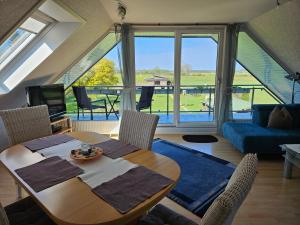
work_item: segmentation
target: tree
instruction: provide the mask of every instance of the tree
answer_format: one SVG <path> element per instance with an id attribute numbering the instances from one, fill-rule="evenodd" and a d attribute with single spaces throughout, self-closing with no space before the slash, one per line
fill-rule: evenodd
<path id="1" fill-rule="evenodd" d="M 192 65 L 188 64 L 182 64 L 181 66 L 181 70 L 184 75 L 190 75 L 190 74 L 192 70 Z"/>
<path id="2" fill-rule="evenodd" d="M 118 82 L 118 78 L 115 73 L 115 66 L 113 61 L 103 58 L 98 62 L 88 71 L 75 83 L 75 85 L 86 86 L 109 85 L 116 85 Z"/>

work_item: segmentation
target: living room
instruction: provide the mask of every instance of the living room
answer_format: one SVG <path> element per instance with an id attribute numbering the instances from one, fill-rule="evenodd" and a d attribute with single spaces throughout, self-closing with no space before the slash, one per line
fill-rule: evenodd
<path id="1" fill-rule="evenodd" d="M 9 224 L 22 224 L 9 209 L 16 204 L 29 199 L 39 213 L 36 217 L 47 218 L 43 223 L 68 224 L 233 224 L 298 224 L 300 210 L 299 171 L 300 110 L 299 37 L 299 0 L 233 1 L 149 1 L 69 0 L 0 1 L 1 14 L 0 51 L 0 132 L 1 166 L 0 201 L 8 216 Z M 95 188 L 114 181 L 119 176 L 140 167 L 145 167 L 173 181 L 134 206 L 132 202 L 137 196 L 126 196 L 125 189 L 97 194 Z M 40 190 L 19 172 L 54 157 L 61 157 L 59 163 L 67 163 L 84 171 L 72 178 L 50 185 L 51 181 L 46 179 L 43 185 L 49 186 Z M 80 200 L 85 196 L 83 211 L 78 207 L 70 208 L 78 202 L 69 198 L 73 192 L 63 191 L 64 186 L 83 190 Z M 89 173 L 88 158 L 100 157 L 90 162 L 99 164 L 98 173 Z M 123 195 L 128 197 L 126 210 L 122 209 L 124 202 L 114 198 Z M 21 212 L 23 220 L 33 219 L 28 209 Z M 236 182 L 239 193 L 227 193 L 231 185 Z M 102 216 L 92 211 L 101 206 L 106 213 Z M 234 202 L 235 197 L 227 198 L 232 194 L 244 197 Z M 108 173 L 103 160 L 111 162 Z M 156 184 L 147 181 L 145 174 L 144 186 Z M 226 210 L 216 216 L 212 216 L 218 210 Z M 65 207 L 71 209 L 66 213 L 62 212 Z M 58 152 L 59 145 L 66 152 Z M 122 150 L 120 154 L 112 151 Z M 77 159 L 79 153 L 83 159 Z M 81 160 L 87 160 L 83 166 Z M 245 178 L 247 185 L 242 184 Z"/>

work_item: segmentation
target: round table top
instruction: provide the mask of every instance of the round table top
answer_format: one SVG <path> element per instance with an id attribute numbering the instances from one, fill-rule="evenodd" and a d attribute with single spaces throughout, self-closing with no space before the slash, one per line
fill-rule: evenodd
<path id="1" fill-rule="evenodd" d="M 70 225 L 73 224 L 81 225 L 104 224 L 108 225 L 117 224 L 125 224 L 137 218 L 143 214 L 149 209 L 156 204 L 173 188 L 175 184 L 168 186 L 139 205 L 125 214 L 120 213 L 106 202 L 94 194 L 92 192 L 89 186 L 77 178 L 73 178 L 64 182 L 46 189 L 37 193 L 30 188 L 15 172 L 14 170 L 37 162 L 44 158 L 38 153 L 33 153 L 28 149 L 22 145 L 15 145 L 3 151 L 0 155 L 1 161 L 8 170 L 14 177 L 27 191 L 53 220 L 58 224 Z M 179 179 L 180 173 L 180 169 L 176 162 L 171 159 L 148 150 L 139 150 L 123 157 L 130 162 L 144 166 L 175 181 Z M 110 139 L 106 136 L 92 132 L 73 132 L 68 134 L 88 144 L 94 144 Z"/>

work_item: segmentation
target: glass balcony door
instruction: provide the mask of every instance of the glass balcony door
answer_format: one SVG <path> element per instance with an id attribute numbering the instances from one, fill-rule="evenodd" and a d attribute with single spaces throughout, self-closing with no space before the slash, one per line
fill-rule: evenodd
<path id="1" fill-rule="evenodd" d="M 165 126 L 174 125 L 174 113 L 173 106 L 174 96 L 173 92 L 174 88 L 174 61 L 175 37 L 174 32 L 143 31 L 143 32 L 134 32 L 135 60 L 135 73 L 136 95 L 136 106 L 138 111 L 160 115 L 159 124 Z"/>
<path id="2" fill-rule="evenodd" d="M 176 107 L 177 115 L 176 122 L 177 126 L 202 126 L 206 125 L 210 126 L 214 126 L 216 119 L 215 111 L 216 95 L 216 82 L 218 75 L 219 61 L 219 49 L 220 51 L 219 41 L 221 33 L 213 31 L 211 32 L 203 31 L 195 32 L 184 31 L 177 33 L 177 57 L 176 55 L 177 65 L 176 88 L 175 96 L 177 96 L 177 103 Z"/>

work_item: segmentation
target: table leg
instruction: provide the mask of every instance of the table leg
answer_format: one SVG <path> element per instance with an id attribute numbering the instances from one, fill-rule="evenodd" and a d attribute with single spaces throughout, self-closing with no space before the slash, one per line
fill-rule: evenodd
<path id="1" fill-rule="evenodd" d="M 285 158 L 284 171 L 284 177 L 289 179 L 292 178 L 292 174 L 293 164 L 287 159 L 287 155 Z"/>
<path id="2" fill-rule="evenodd" d="M 112 112 L 113 112 L 117 118 L 118 120 L 119 118 L 114 108 L 115 103 L 118 101 L 119 95 L 117 95 L 117 97 L 113 100 L 115 101 L 111 102 L 108 95 L 106 95 L 106 96 L 111 107 L 108 113 L 108 118 L 109 116 Z"/>

